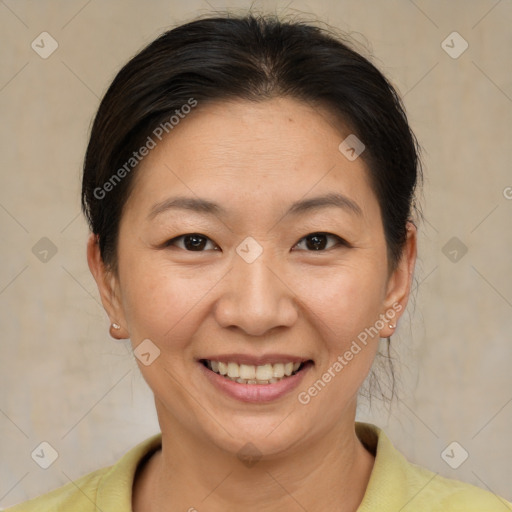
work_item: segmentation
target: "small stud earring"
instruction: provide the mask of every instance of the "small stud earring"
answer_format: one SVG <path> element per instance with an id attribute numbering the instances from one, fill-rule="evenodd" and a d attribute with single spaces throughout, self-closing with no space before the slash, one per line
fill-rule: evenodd
<path id="1" fill-rule="evenodd" d="M 121 328 L 119 324 L 115 323 L 112 323 L 112 328 L 116 330 L 120 330 L 120 328 Z"/>
<path id="2" fill-rule="evenodd" d="M 395 329 L 396 325 L 392 324 L 389 324 L 389 328 L 391 329 Z"/>

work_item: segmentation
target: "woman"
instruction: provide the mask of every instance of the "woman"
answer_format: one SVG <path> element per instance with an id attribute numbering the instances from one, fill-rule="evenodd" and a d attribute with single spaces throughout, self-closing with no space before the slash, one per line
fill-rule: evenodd
<path id="1" fill-rule="evenodd" d="M 267 511 L 511 511 L 506 501 L 484 490 L 440 476 L 407 462 L 377 426 L 355 422 L 358 391 L 370 370 L 382 339 L 389 342 L 408 301 L 416 256 L 414 193 L 420 175 L 416 143 L 396 92 L 375 67 L 338 38 L 306 24 L 281 22 L 273 17 L 246 17 L 200 19 L 165 33 L 125 65 L 107 91 L 94 122 L 84 165 L 82 204 L 91 228 L 87 251 L 89 265 L 111 323 L 111 336 L 131 340 L 141 372 L 154 394 L 162 434 L 136 447 L 115 465 L 86 476 L 54 492 L 11 509 L 17 511 L 127 512 L 228 510 Z"/>

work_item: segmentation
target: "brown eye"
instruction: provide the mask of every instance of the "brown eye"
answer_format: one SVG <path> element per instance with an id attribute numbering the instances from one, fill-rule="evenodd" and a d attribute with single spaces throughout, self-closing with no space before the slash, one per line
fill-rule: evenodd
<path id="1" fill-rule="evenodd" d="M 303 238 L 296 244 L 295 248 L 298 248 L 302 250 L 313 251 L 321 251 L 332 248 L 337 245 L 343 245 L 344 241 L 336 235 L 331 234 L 327 233 L 312 233 Z"/>
<path id="2" fill-rule="evenodd" d="M 201 252 L 205 250 L 212 249 L 218 249 L 216 245 L 207 237 L 200 234 L 193 233 L 191 234 L 182 235 L 171 240 L 167 242 L 166 246 L 176 246 L 182 249 L 193 252 Z"/>
<path id="3" fill-rule="evenodd" d="M 306 247 L 310 250 L 324 250 L 327 245 L 328 240 L 326 235 L 322 234 L 309 235 L 311 236 L 306 237 Z"/>
<path id="4" fill-rule="evenodd" d="M 203 250 L 207 242 L 206 238 L 198 235 L 185 235 L 184 238 L 184 245 L 187 250 L 194 251 L 199 251 Z"/>

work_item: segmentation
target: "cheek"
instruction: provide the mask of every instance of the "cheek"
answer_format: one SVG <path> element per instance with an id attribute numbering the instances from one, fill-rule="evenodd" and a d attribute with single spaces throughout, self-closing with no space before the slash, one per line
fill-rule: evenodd
<path id="1" fill-rule="evenodd" d="M 375 324 L 381 310 L 385 287 L 385 280 L 380 263 L 370 264 L 360 261 L 356 264 L 331 269 L 328 273 L 323 270 L 309 273 L 307 277 L 302 279 L 301 284 L 297 283 L 298 294 L 306 312 L 309 311 L 311 320 L 323 334 L 331 349 L 343 349 L 345 345 L 355 338 L 366 328 Z"/>
<path id="2" fill-rule="evenodd" d="M 167 263 L 162 261 L 156 262 L 149 259 L 138 258 L 126 263 L 124 270 L 124 275 L 120 275 L 121 282 L 125 283 L 122 293 L 125 317 L 130 330 L 132 341 L 136 344 L 140 340 L 149 338 L 160 346 L 172 339 L 172 348 L 180 348 L 193 333 L 191 328 L 198 325 L 198 315 L 201 315 L 203 301 L 216 281 L 216 275 L 203 276 L 200 272 L 195 273 L 191 272 L 184 274 Z"/>

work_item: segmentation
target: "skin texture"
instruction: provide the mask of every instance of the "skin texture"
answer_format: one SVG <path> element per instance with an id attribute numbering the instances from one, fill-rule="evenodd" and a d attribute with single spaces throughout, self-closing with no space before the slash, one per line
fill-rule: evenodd
<path id="1" fill-rule="evenodd" d="M 386 321 L 381 330 L 306 406 L 296 396 L 317 381 L 361 333 L 395 305 L 401 307 L 391 323 L 395 325 L 408 300 L 416 254 L 416 228 L 408 223 L 408 237 L 401 261 L 391 274 L 388 269 L 386 245 L 378 201 L 370 186 L 363 158 L 349 161 L 337 148 L 346 135 L 327 112 L 289 98 L 277 98 L 257 103 L 237 101 L 202 104 L 170 133 L 142 162 L 123 214 L 119 231 L 117 275 L 105 270 L 94 235 L 88 241 L 88 260 L 110 320 L 122 326 L 115 337 L 130 338 L 134 348 L 148 338 L 160 349 L 160 355 L 149 367 L 139 363 L 142 374 L 153 392 L 163 437 L 163 447 L 140 470 L 133 490 L 134 511 L 207 510 L 286 511 L 355 511 L 364 495 L 374 461 L 355 435 L 356 396 L 371 367 L 381 339 L 394 333 Z M 221 393 L 207 381 L 197 359 L 226 353 L 285 354 L 314 360 L 298 388 L 270 403 L 247 404 Z M 344 195 L 360 206 L 360 216 L 347 208 L 325 207 L 296 214 L 285 214 L 292 203 L 335 192 Z M 175 195 L 217 202 L 226 212 L 210 214 L 183 209 L 170 209 L 148 218 L 154 206 Z M 264 251 L 253 263 L 247 263 L 235 250 L 248 235 L 255 239 Z M 329 237 L 326 250 L 309 250 L 304 237 L 316 232 L 331 233 L 349 242 L 346 246 Z M 199 233 L 210 239 L 202 252 L 186 250 L 182 238 L 167 246 L 165 242 L 188 233 Z M 248 441 L 263 455 L 257 464 L 247 468 L 236 455 Z"/>

